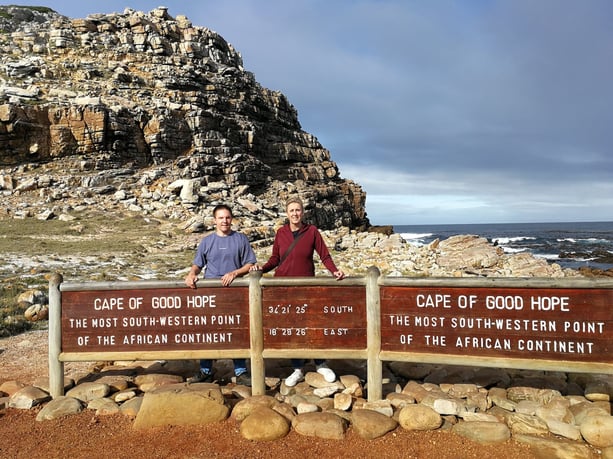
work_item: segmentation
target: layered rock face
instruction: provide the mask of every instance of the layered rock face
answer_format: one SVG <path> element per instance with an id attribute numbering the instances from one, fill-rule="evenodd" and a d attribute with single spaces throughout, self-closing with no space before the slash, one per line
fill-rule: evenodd
<path id="1" fill-rule="evenodd" d="M 48 175 L 47 182 L 29 187 L 36 189 L 48 187 L 67 189 L 89 188 L 109 194 L 121 189 L 135 199 L 155 192 L 189 196 L 180 203 L 188 211 L 179 217 L 206 212 L 220 200 L 242 207 L 246 215 L 254 209 L 272 209 L 270 214 L 259 214 L 259 220 L 279 217 L 284 197 L 299 192 L 306 201 L 307 218 L 325 230 L 343 226 L 360 229 L 370 226 L 365 211 L 365 192 L 354 181 L 343 179 L 329 153 L 314 136 L 301 129 L 296 110 L 282 93 L 263 88 L 243 66 L 241 55 L 217 33 L 191 23 L 185 16 L 171 17 L 164 6 L 147 13 L 126 9 L 122 14 L 96 14 L 83 19 L 70 19 L 45 8 L 2 7 L 0 43 L 0 177 L 0 186 L 7 196 L 24 181 L 25 171 L 45 165 L 32 175 Z M 76 190 L 72 195 L 87 193 Z"/>

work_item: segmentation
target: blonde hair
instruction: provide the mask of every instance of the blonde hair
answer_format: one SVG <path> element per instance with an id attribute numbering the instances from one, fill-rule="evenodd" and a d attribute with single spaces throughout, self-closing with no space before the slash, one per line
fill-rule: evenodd
<path id="1" fill-rule="evenodd" d="M 294 196 L 289 198 L 288 198 L 286 202 L 286 210 L 288 206 L 289 207 L 290 204 L 296 203 L 300 205 L 301 209 L 305 210 L 304 209 L 304 205 L 302 200 L 298 196 Z"/>

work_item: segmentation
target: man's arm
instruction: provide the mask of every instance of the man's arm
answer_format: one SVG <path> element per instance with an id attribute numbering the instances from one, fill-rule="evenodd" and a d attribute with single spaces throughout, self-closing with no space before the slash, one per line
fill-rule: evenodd
<path id="1" fill-rule="evenodd" d="M 186 277 L 184 283 L 185 281 L 186 287 L 187 286 L 194 289 L 196 288 L 196 283 L 199 275 L 201 271 L 200 267 L 196 265 L 192 265 L 189 272 Z"/>

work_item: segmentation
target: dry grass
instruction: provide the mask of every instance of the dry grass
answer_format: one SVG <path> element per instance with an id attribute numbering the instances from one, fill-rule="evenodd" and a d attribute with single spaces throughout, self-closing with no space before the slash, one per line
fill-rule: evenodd
<path id="1" fill-rule="evenodd" d="M 154 279 L 182 279 L 184 271 L 190 266 L 199 235 L 188 236 L 177 224 L 163 223 L 153 219 L 140 216 L 116 216 L 102 215 L 96 216 L 81 214 L 75 220 L 68 222 L 57 220 L 42 221 L 34 218 L 22 219 L 0 219 L 0 336 L 9 336 L 33 328 L 32 323 L 25 321 L 23 314 L 28 305 L 19 305 L 16 298 L 26 290 L 37 289 L 44 291 L 48 290 L 48 274 L 59 271 L 67 282 Z"/>

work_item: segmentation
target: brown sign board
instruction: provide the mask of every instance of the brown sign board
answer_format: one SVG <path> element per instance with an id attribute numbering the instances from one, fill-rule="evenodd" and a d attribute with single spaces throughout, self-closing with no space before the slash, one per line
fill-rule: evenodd
<path id="1" fill-rule="evenodd" d="M 176 288 L 129 290 L 108 290 L 66 291 L 61 294 L 61 323 L 62 331 L 61 346 L 63 352 L 108 352 L 174 350 L 203 350 L 249 349 L 249 292 L 247 287 L 227 288 Z"/>
<path id="2" fill-rule="evenodd" d="M 613 289 L 536 288 L 444 287 L 382 286 L 380 290 L 381 314 L 381 351 L 498 357 L 505 358 L 543 359 L 589 362 L 613 363 Z"/>
<path id="3" fill-rule="evenodd" d="M 366 300 L 364 287 L 356 286 L 333 287 L 329 286 L 297 286 L 287 287 L 276 286 L 262 288 L 262 312 L 264 348 L 271 349 L 365 349 L 367 341 L 366 332 Z"/>

